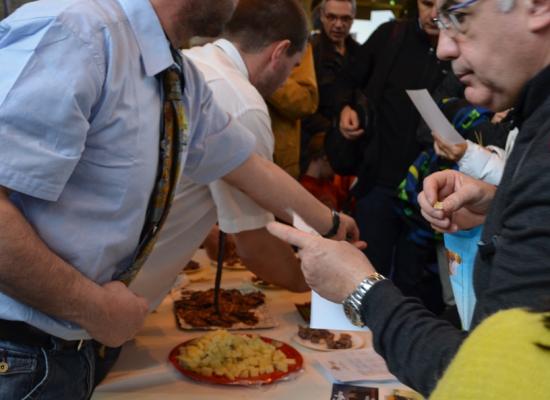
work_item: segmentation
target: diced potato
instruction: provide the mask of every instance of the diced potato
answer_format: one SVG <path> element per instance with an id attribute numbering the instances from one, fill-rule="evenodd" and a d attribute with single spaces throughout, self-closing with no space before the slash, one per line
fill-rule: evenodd
<path id="1" fill-rule="evenodd" d="M 218 375 L 225 376 L 230 379 L 256 377 L 262 374 L 269 374 L 277 370 L 285 372 L 289 370 L 287 366 L 295 364 L 295 360 L 289 359 L 279 350 L 274 346 L 263 341 L 256 335 L 249 336 L 239 335 L 233 335 L 223 329 L 209 333 L 191 343 L 180 351 L 178 361 L 187 368 L 206 376 Z M 281 346 L 280 342 L 275 342 L 277 348 Z"/>

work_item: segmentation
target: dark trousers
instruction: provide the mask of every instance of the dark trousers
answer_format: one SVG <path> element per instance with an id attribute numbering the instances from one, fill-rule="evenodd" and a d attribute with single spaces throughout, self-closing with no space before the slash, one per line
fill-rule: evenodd
<path id="1" fill-rule="evenodd" d="M 429 309 L 438 314 L 443 310 L 444 305 L 442 300 L 441 287 L 437 271 L 437 263 L 435 246 L 421 247 L 409 239 L 409 228 L 396 210 L 398 206 L 395 190 L 379 186 L 375 186 L 363 197 L 357 200 L 354 217 L 361 232 L 361 239 L 369 243 L 365 253 L 378 272 L 392 279 L 395 284 L 405 295 L 419 298 Z"/>

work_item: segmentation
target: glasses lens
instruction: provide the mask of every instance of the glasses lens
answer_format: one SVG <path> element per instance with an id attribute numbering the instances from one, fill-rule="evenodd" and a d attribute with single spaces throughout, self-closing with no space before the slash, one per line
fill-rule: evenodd
<path id="1" fill-rule="evenodd" d="M 347 24 L 351 23 L 353 21 L 353 17 L 344 15 L 345 16 L 339 16 L 334 14 L 328 13 L 326 13 L 325 16 L 328 21 L 332 23 L 338 21 L 339 19 L 342 23 Z"/>
<path id="2" fill-rule="evenodd" d="M 437 24 L 439 31 L 445 31 L 446 34 L 450 36 L 455 36 L 460 30 L 458 29 L 459 25 L 454 20 L 453 16 L 447 13 L 442 11 L 443 12 L 439 12 L 437 18 L 434 18 L 434 22 Z"/>

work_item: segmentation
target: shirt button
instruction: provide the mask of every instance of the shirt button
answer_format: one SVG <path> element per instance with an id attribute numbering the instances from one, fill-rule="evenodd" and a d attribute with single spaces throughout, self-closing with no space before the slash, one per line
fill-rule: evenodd
<path id="1" fill-rule="evenodd" d="M 9 366 L 7 362 L 3 361 L 1 362 L 0 363 L 0 374 L 3 374 L 8 372 L 9 368 Z"/>

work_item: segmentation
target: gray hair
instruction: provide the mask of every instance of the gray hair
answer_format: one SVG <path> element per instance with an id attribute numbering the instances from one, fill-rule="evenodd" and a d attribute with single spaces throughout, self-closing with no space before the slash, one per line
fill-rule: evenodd
<path id="1" fill-rule="evenodd" d="M 355 16 L 356 12 L 356 8 L 357 8 L 356 0 L 322 0 L 319 6 L 321 10 L 325 10 L 326 3 L 329 1 L 343 1 L 351 3 L 352 7 L 352 11 Z M 510 0 L 508 1 L 512 1 L 514 0 Z"/>

